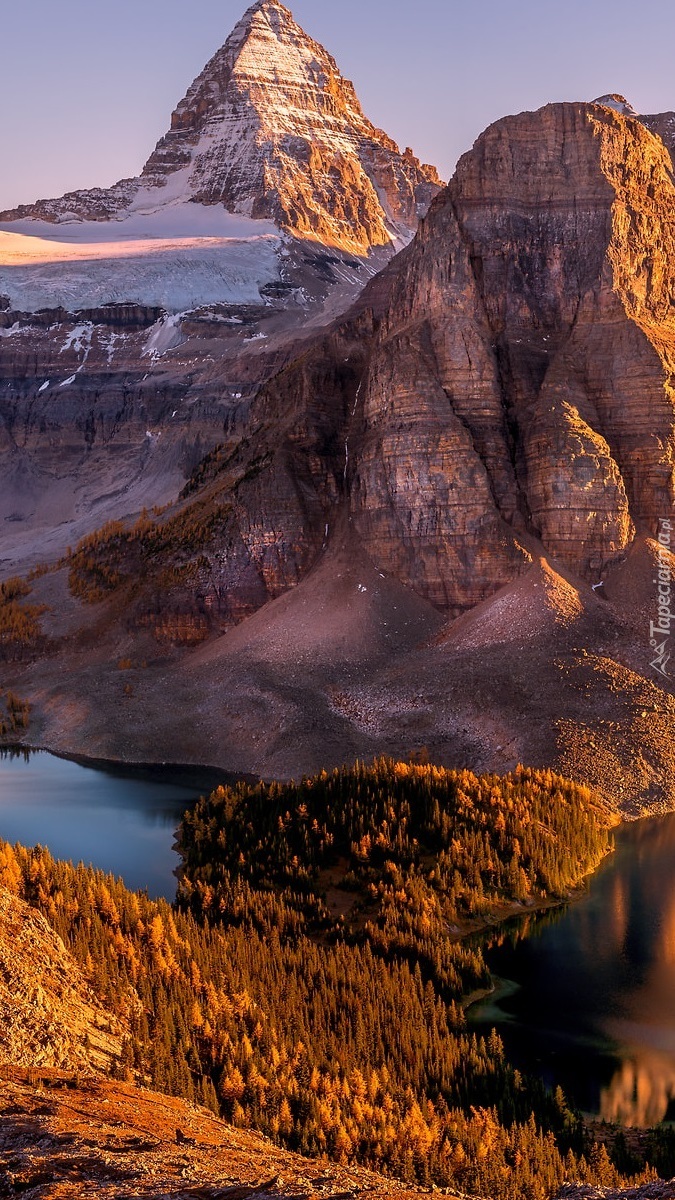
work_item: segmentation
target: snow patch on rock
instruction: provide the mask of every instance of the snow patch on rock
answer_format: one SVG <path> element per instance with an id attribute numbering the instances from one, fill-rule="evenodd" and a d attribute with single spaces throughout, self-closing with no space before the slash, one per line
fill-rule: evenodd
<path id="1" fill-rule="evenodd" d="M 144 348 L 141 353 L 142 357 L 148 356 L 154 359 L 158 359 L 169 350 L 181 344 L 183 337 L 181 332 L 180 321 L 186 313 L 178 313 L 162 317 L 152 328 Z"/>
<path id="2" fill-rule="evenodd" d="M 594 100 L 593 103 L 608 107 L 618 112 L 622 115 L 636 118 L 639 117 L 639 113 L 624 96 L 616 93 L 604 95 Z"/>

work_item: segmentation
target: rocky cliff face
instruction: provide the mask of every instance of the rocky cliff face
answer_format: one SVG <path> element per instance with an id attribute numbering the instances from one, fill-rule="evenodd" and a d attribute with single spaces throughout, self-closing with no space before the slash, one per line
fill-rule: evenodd
<path id="1" fill-rule="evenodd" d="M 672 155 L 675 148 L 675 112 L 670 111 L 660 114 L 644 115 L 640 115 L 639 119 L 648 129 L 661 139 L 666 147 Z"/>
<path id="2" fill-rule="evenodd" d="M 656 537 L 674 517 L 673 296 L 675 292 L 675 193 L 667 149 L 641 122 L 607 104 L 567 104 L 501 120 L 479 139 L 423 221 L 416 239 L 362 293 L 348 317 L 310 342 L 263 387 L 220 447 L 201 463 L 180 503 L 129 533 L 114 532 L 84 546 L 64 570 L 40 579 L 30 602 L 48 604 L 44 630 L 53 645 L 74 632 L 61 657 L 18 671 L 13 688 L 33 701 L 31 737 L 53 747 L 145 761 L 160 756 L 282 777 L 385 751 L 400 755 L 424 745 L 441 762 L 484 770 L 507 770 L 519 760 L 556 767 L 601 789 L 610 802 L 633 814 L 674 803 L 673 682 L 654 666 L 649 634 L 658 607 L 654 581 L 675 562 Z M 121 658 L 142 664 L 125 692 L 115 663 Z M 108 604 L 77 609 L 72 594 Z M 185 658 L 173 648 L 204 643 Z"/>
<path id="3" fill-rule="evenodd" d="M 665 147 L 638 123 L 603 106 L 557 105 L 493 125 L 461 161 L 450 187 L 435 204 L 401 272 L 390 311 L 376 342 L 364 398 L 364 453 L 355 477 L 355 520 L 374 561 L 399 573 L 404 556 L 409 558 L 406 579 L 436 602 L 452 608 L 470 605 L 523 568 L 522 538 L 531 537 L 580 576 L 596 582 L 625 552 L 638 528 L 656 534 L 660 518 L 673 514 L 675 439 L 671 382 L 675 327 L 670 308 L 675 282 L 675 193 Z"/>
<path id="4" fill-rule="evenodd" d="M 261 383 L 281 368 L 298 343 L 287 323 L 283 301 L 270 300 L 263 313 L 253 305 L 216 306 L 178 321 L 157 309 L 133 305 L 113 306 L 71 313 L 59 309 L 40 313 L 0 312 L 0 478 L 0 521 L 5 575 L 28 570 L 37 562 L 54 560 L 88 531 L 107 521 L 173 501 L 198 463 L 215 444 L 235 446 L 242 436 L 250 403 Z"/>
<path id="5" fill-rule="evenodd" d="M 2 222 L 28 217 L 48 220 L 107 220 L 128 210 L 185 200 L 200 205 L 222 205 L 228 211 L 271 221 L 291 235 L 363 255 L 376 246 L 389 246 L 397 237 L 408 241 L 441 182 L 434 168 L 421 165 L 409 148 L 402 155 L 394 142 L 365 118 L 351 82 L 343 78 L 333 58 L 297 25 L 288 9 L 276 0 L 256 0 L 172 114 L 171 127 L 150 156 L 139 179 L 121 181 L 111 189 L 80 192 L 0 214 Z"/>
<path id="6" fill-rule="evenodd" d="M 0 885 L 0 1063 L 32 1067 L 109 1070 L 119 1054 L 123 1029 L 104 1009 L 87 984 L 75 962 L 42 916 L 5 888 Z M 8 870 L 3 860 L 4 874 Z"/>
<path id="7" fill-rule="evenodd" d="M 312 537 L 316 547 L 337 497 L 343 497 L 356 533 L 373 562 L 452 615 L 472 606 L 521 573 L 541 550 L 593 584 L 624 556 L 636 533 L 656 535 L 660 520 L 673 515 L 675 448 L 672 380 L 675 333 L 671 306 L 675 288 L 675 192 L 666 148 L 637 121 L 603 105 L 566 104 L 499 121 L 480 138 L 424 220 L 414 244 L 396 261 L 392 298 L 355 376 L 341 363 L 331 379 L 343 403 L 332 402 L 333 440 L 326 440 L 325 389 L 306 389 L 307 358 L 270 385 L 255 406 L 262 428 L 284 429 L 283 413 L 297 403 L 290 440 L 258 481 L 240 527 L 261 504 L 273 512 L 286 489 L 285 472 L 311 469 L 316 482 L 290 544 Z M 280 539 L 271 538 L 267 554 L 279 562 Z M 298 425 L 306 432 L 298 449 Z"/>

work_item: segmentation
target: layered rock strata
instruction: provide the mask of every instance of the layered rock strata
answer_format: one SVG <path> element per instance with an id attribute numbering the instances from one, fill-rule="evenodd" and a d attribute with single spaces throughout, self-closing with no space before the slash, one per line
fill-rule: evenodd
<path id="1" fill-rule="evenodd" d="M 376 246 L 390 246 L 398 237 L 408 241 L 441 182 L 434 167 L 421 164 L 409 148 L 402 154 L 396 144 L 364 116 L 352 83 L 342 76 L 334 59 L 295 22 L 290 11 L 277 0 L 258 0 L 247 11 L 221 49 L 214 55 L 173 113 L 169 131 L 160 140 L 138 178 L 121 181 L 112 188 L 73 192 L 58 200 L 46 200 L 0 214 L 0 222 L 30 217 L 55 222 L 66 220 L 107 221 L 131 210 L 183 200 L 206 206 L 221 205 L 229 212 L 272 221 L 288 234 L 363 255 Z"/>
<path id="2" fill-rule="evenodd" d="M 284 562 L 285 546 L 311 542 L 316 552 L 342 498 L 371 561 L 454 615 L 483 599 L 525 569 L 542 550 L 593 584 L 625 555 L 637 533 L 656 535 L 661 520 L 673 515 L 675 447 L 674 371 L 675 195 L 667 149 L 640 122 L 604 105 L 562 104 L 497 122 L 460 162 L 452 183 L 435 201 L 414 242 L 394 263 L 391 298 L 357 358 L 350 357 L 348 325 L 333 340 L 336 358 L 332 371 L 325 366 L 328 344 L 278 377 L 263 391 L 254 409 L 261 441 L 274 429 L 274 453 L 252 490 L 238 492 L 238 529 L 258 525 L 256 513 L 277 511 L 303 478 L 303 507 L 286 533 L 267 529 L 251 551 L 265 572 Z M 307 382 L 317 366 L 324 377 Z"/>

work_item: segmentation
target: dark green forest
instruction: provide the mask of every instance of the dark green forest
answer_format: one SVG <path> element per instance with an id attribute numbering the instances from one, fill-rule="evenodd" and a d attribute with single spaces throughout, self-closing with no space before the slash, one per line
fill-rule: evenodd
<path id="1" fill-rule="evenodd" d="M 184 866 L 177 903 L 155 902 L 97 871 L 54 861 L 46 850 L 0 847 L 0 881 L 38 908 L 64 940 L 109 1009 L 129 1023 L 117 1072 L 207 1105 L 238 1126 L 252 1126 L 296 1151 L 360 1162 L 411 1181 L 448 1186 L 500 1200 L 543 1200 L 566 1178 L 612 1184 L 622 1178 L 604 1146 L 593 1144 L 559 1089 L 552 1094 L 508 1065 L 498 1036 L 477 1037 L 466 1026 L 462 1000 L 489 981 L 481 950 L 460 934 L 512 909 L 563 898 L 608 852 L 609 820 L 590 792 L 548 772 L 519 768 L 507 777 L 479 776 L 422 765 L 381 760 L 297 783 L 220 788 L 185 815 L 180 834 Z M 622 1176 L 652 1175 L 622 1149 Z"/>

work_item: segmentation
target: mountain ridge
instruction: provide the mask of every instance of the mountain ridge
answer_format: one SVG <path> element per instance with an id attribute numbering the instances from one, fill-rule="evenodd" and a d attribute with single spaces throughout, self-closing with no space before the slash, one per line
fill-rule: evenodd
<path id="1" fill-rule="evenodd" d="M 183 202 L 207 206 L 222 205 L 228 211 L 259 220 L 271 220 L 287 234 L 362 255 L 373 248 L 411 239 L 418 219 L 441 184 L 434 167 L 422 166 L 409 149 L 402 156 L 394 141 L 365 118 L 352 83 L 343 77 L 331 55 L 299 27 L 286 7 L 275 0 L 262 0 L 249 8 L 173 112 L 169 131 L 160 139 L 138 177 L 121 181 L 110 188 L 69 193 L 60 200 L 46 200 L 0 213 L 1 223 L 37 218 L 55 223 L 77 220 L 111 221 L 130 213 Z"/>
<path id="2" fill-rule="evenodd" d="M 491 126 L 461 162 L 453 183 L 435 199 L 416 239 L 363 292 L 347 317 L 319 336 L 259 391 L 248 412 L 245 437 L 228 441 L 202 465 L 176 508 L 141 527 L 111 531 L 80 546 L 48 584 L 36 583 L 36 601 L 63 594 L 69 573 L 77 596 L 102 601 L 98 580 L 110 573 L 109 607 L 82 611 L 82 648 L 96 610 L 106 633 L 92 659 L 90 649 L 67 684 L 46 662 L 24 673 L 25 690 L 37 698 L 34 721 L 46 745 L 143 759 L 161 743 L 180 756 L 281 778 L 379 752 L 406 753 L 426 746 L 439 763 L 508 771 L 520 760 L 555 767 L 592 784 L 627 815 L 673 804 L 673 683 L 651 669 L 650 621 L 656 618 L 655 566 L 669 557 L 656 538 L 673 513 L 674 412 L 669 387 L 673 337 L 667 299 L 672 283 L 675 194 L 667 149 L 639 122 L 603 105 L 577 103 L 507 118 Z M 138 692 L 119 710 L 119 674 L 105 666 L 123 645 L 125 658 L 156 661 L 154 669 L 137 675 Z M 71 686 L 80 698 L 77 727 L 58 715 Z M 183 721 L 161 705 L 167 688 L 191 719 Z"/>

